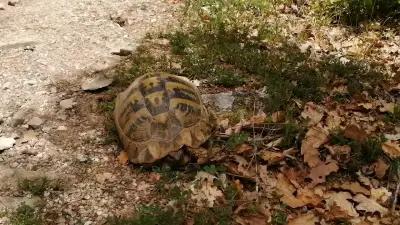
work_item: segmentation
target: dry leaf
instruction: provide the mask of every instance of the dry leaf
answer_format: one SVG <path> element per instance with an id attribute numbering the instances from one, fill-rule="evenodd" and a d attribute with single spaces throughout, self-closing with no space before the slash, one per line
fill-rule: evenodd
<path id="1" fill-rule="evenodd" d="M 247 144 L 240 144 L 239 146 L 235 147 L 235 152 L 238 154 L 240 154 L 254 150 L 253 149 L 253 147 L 251 145 Z"/>
<path id="2" fill-rule="evenodd" d="M 229 120 L 227 117 L 226 119 L 220 120 L 218 123 L 219 127 L 223 128 L 224 130 L 228 129 L 229 125 Z"/>
<path id="3" fill-rule="evenodd" d="M 308 119 L 309 120 L 308 124 L 309 126 L 313 126 L 319 123 L 323 117 L 324 115 L 324 113 L 321 106 L 316 105 L 312 102 L 308 102 L 304 107 L 304 109 L 301 115 L 304 119 Z"/>
<path id="4" fill-rule="evenodd" d="M 362 174 L 361 171 L 359 171 L 355 174 L 357 174 L 358 178 L 359 181 L 363 184 L 369 187 L 373 186 L 372 185 L 370 179 Z"/>
<path id="5" fill-rule="evenodd" d="M 329 130 L 333 130 L 339 127 L 342 121 L 342 119 L 339 115 L 337 111 L 331 111 L 327 113 L 329 114 L 328 115 L 326 119 L 326 125 Z"/>
<path id="6" fill-rule="evenodd" d="M 372 199 L 368 198 L 365 196 L 361 194 L 357 194 L 353 199 L 355 201 L 359 203 L 356 207 L 357 210 L 360 210 L 373 213 L 375 212 L 379 212 L 382 216 L 388 213 L 388 209 L 380 205 L 379 203 Z"/>
<path id="7" fill-rule="evenodd" d="M 304 157 L 304 161 L 311 167 L 314 167 L 320 164 L 321 160 L 320 160 L 318 148 L 323 144 L 327 142 L 329 133 L 325 130 L 324 129 L 317 126 L 310 128 L 306 134 L 301 146 L 301 152 Z"/>
<path id="8" fill-rule="evenodd" d="M 326 145 L 325 146 L 329 151 L 334 158 L 335 159 L 340 162 L 342 163 L 346 163 L 349 162 L 351 155 L 350 156 L 351 151 L 351 147 L 347 145 L 345 145 L 341 146 L 337 145 L 332 146 Z"/>
<path id="9" fill-rule="evenodd" d="M 311 169 L 309 177 L 312 179 L 312 184 L 314 185 L 322 183 L 324 183 L 327 175 L 328 176 L 330 174 L 339 170 L 339 168 L 336 161 L 332 161 L 330 162 L 326 162 L 319 165 L 318 166 Z"/>
<path id="10" fill-rule="evenodd" d="M 380 112 L 387 112 L 394 113 L 395 103 L 388 103 L 384 101 L 382 103 L 383 106 L 380 109 L 379 107 Z"/>
<path id="11" fill-rule="evenodd" d="M 385 203 L 392 195 L 393 194 L 384 187 L 379 187 L 381 188 L 371 188 L 371 199 L 375 200 L 380 203 Z"/>
<path id="12" fill-rule="evenodd" d="M 375 174 L 377 178 L 381 179 L 386 175 L 386 171 L 389 169 L 390 165 L 386 163 L 383 159 L 379 158 L 375 164 Z"/>
<path id="13" fill-rule="evenodd" d="M 218 197 L 222 197 L 223 195 L 222 191 L 215 187 L 213 183 L 216 177 L 208 173 L 201 171 L 197 173 L 195 180 L 190 186 L 191 194 L 192 192 L 191 197 L 196 202 L 199 207 L 204 206 L 205 202 L 207 207 L 213 207 L 215 202 Z M 196 182 L 200 182 L 200 188 L 197 188 Z"/>
<path id="14" fill-rule="evenodd" d="M 235 218 L 235 220 L 238 224 L 243 225 L 267 225 L 267 219 L 262 215 L 258 214 L 256 215 L 252 215 L 240 217 Z"/>
<path id="15" fill-rule="evenodd" d="M 265 113 L 263 112 L 260 113 L 251 117 L 247 122 L 249 125 L 252 124 L 261 124 L 265 122 L 267 117 Z"/>
<path id="16" fill-rule="evenodd" d="M 322 201 L 323 200 L 321 196 L 319 196 L 312 190 L 308 188 L 302 188 L 304 189 L 299 189 L 297 192 L 297 199 L 301 200 L 303 202 L 308 205 L 319 206 Z"/>
<path id="17" fill-rule="evenodd" d="M 308 213 L 299 216 L 293 219 L 289 220 L 288 224 L 286 225 L 315 225 L 320 220 L 313 214 L 315 213 Z"/>
<path id="18" fill-rule="evenodd" d="M 333 187 L 339 189 L 340 189 L 352 192 L 354 194 L 358 194 L 360 193 L 366 195 L 370 196 L 369 195 L 371 194 L 369 190 L 366 188 L 362 186 L 357 182 L 345 182 L 341 184 L 334 184 Z"/>
<path id="19" fill-rule="evenodd" d="M 293 194 L 296 190 L 296 189 L 283 174 L 278 174 L 277 179 L 277 188 L 281 195 L 282 194 L 283 195 L 280 199 L 282 202 L 292 208 L 296 208 L 301 207 L 306 205 L 303 201 L 296 198 Z"/>
<path id="20" fill-rule="evenodd" d="M 358 106 L 360 106 L 364 108 L 365 109 L 369 110 L 374 108 L 374 104 L 372 103 L 359 103 Z"/>
<path id="21" fill-rule="evenodd" d="M 400 157 L 400 146 L 397 142 L 393 141 L 386 141 L 386 142 L 382 144 L 382 148 L 385 153 L 391 158 L 394 159 Z"/>
<path id="22" fill-rule="evenodd" d="M 355 125 L 350 125 L 346 127 L 344 131 L 344 136 L 347 138 L 355 140 L 361 142 L 365 141 L 367 138 L 367 133 L 362 129 Z"/>
<path id="23" fill-rule="evenodd" d="M 266 150 L 261 150 L 259 154 L 261 158 L 265 161 L 266 161 L 270 164 L 274 164 L 279 162 L 283 160 L 285 157 L 283 153 L 270 151 Z"/>
<path id="24" fill-rule="evenodd" d="M 129 161 L 129 157 L 127 152 L 125 151 L 121 151 L 118 156 L 117 158 L 119 163 L 123 165 L 129 164 L 128 163 Z"/>
<path id="25" fill-rule="evenodd" d="M 285 113 L 282 111 L 279 111 L 272 113 L 271 118 L 272 116 L 272 122 L 275 123 L 284 122 L 285 120 Z"/>
<path id="26" fill-rule="evenodd" d="M 336 206 L 338 207 L 350 217 L 357 217 L 359 216 L 353 205 L 349 200 L 350 199 L 352 199 L 352 197 L 350 193 L 348 192 L 334 192 L 332 193 L 328 193 L 325 195 L 328 199 L 327 200 L 327 206 L 330 207 Z"/>

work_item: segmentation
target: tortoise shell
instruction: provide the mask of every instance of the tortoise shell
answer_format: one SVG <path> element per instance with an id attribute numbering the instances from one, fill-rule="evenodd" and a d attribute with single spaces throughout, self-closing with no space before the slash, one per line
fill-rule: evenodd
<path id="1" fill-rule="evenodd" d="M 210 137 L 213 126 L 212 117 L 202 102 L 201 97 L 196 87 L 189 81 L 182 77 L 165 73 L 150 73 L 142 76 L 138 78 L 124 91 L 117 96 L 114 114 L 114 118 L 120 139 L 128 155 L 131 162 L 141 164 L 152 163 L 168 155 L 179 150 L 184 146 L 198 148 L 202 144 Z"/>

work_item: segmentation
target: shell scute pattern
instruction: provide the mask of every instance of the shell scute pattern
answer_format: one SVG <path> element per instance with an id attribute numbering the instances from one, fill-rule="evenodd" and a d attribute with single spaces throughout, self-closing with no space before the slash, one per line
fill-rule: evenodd
<path id="1" fill-rule="evenodd" d="M 189 82 L 180 77 L 174 75 L 163 73 L 154 73 L 145 75 L 136 79 L 128 88 L 117 96 L 116 105 L 114 116 L 118 132 L 123 145 L 128 154 L 131 161 L 135 163 L 150 163 L 162 158 L 170 153 L 178 150 L 184 145 L 191 147 L 198 147 L 208 139 L 211 134 L 213 123 L 210 118 L 210 115 L 203 103 L 196 87 Z"/>

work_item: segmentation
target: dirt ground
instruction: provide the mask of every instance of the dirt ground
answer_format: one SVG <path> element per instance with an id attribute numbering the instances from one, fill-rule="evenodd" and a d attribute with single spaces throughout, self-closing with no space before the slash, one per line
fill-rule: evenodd
<path id="1" fill-rule="evenodd" d="M 0 30 L 0 137 L 16 140 L 13 147 L 0 151 L 0 211 L 12 210 L 22 202 L 35 205 L 44 203 L 44 213 L 48 224 L 102 224 L 108 216 L 130 213 L 138 203 L 149 201 L 148 196 L 152 189 L 146 178 L 124 166 L 120 166 L 116 161 L 117 145 L 103 145 L 106 137 L 104 126 L 100 125 L 102 118 L 91 110 L 92 104 L 82 99 L 92 99 L 89 94 L 82 92 L 79 87 L 82 79 L 96 71 L 100 71 L 119 63 L 121 56 L 110 54 L 123 49 L 134 50 L 147 32 L 154 32 L 160 29 L 169 29 L 171 25 L 176 24 L 177 4 L 160 0 L 124 0 L 120 1 L 108 0 L 93 1 L 89 0 L 22 0 L 10 5 L 0 0 Z M 18 179 L 33 176 L 46 176 L 61 181 L 61 190 L 45 194 L 44 198 L 36 198 L 20 191 L 17 187 Z M 38 126 L 28 125 L 33 117 L 41 118 Z M 73 104 L 61 107 L 60 102 L 67 99 Z M 0 224 L 8 224 L 6 217 L 0 219 Z"/>

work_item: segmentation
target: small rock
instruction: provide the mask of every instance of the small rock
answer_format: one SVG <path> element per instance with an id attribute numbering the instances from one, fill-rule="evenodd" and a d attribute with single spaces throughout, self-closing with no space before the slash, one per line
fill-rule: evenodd
<path id="1" fill-rule="evenodd" d="M 211 94 L 206 94 L 202 95 L 203 100 L 206 104 L 210 104 L 215 106 L 221 110 L 223 111 L 227 111 L 232 109 L 232 106 L 235 99 L 232 92 L 223 92 L 225 93 Z"/>
<path id="2" fill-rule="evenodd" d="M 76 103 L 75 104 L 74 99 L 70 98 L 71 99 L 66 99 L 61 101 L 60 103 L 60 107 L 64 109 L 69 109 L 73 108 L 73 107 Z"/>
<path id="3" fill-rule="evenodd" d="M 23 139 L 22 137 L 21 143 L 24 143 L 37 139 L 37 134 L 36 132 L 32 130 L 29 130 L 23 134 Z"/>
<path id="4" fill-rule="evenodd" d="M 20 110 L 14 114 L 12 119 L 11 122 L 11 126 L 15 127 L 22 124 L 25 120 L 25 116 L 29 113 L 28 112 L 24 110 Z"/>
<path id="5" fill-rule="evenodd" d="M 81 154 L 78 154 L 77 157 L 76 157 L 79 162 L 86 162 L 90 159 L 86 156 Z"/>
<path id="6" fill-rule="evenodd" d="M 5 10 L 5 5 L 2 3 L 0 3 L 0 10 Z"/>
<path id="7" fill-rule="evenodd" d="M 131 55 L 133 51 L 128 49 L 120 49 L 119 52 L 112 52 L 113 55 L 123 56 L 127 56 Z"/>
<path id="8" fill-rule="evenodd" d="M 12 6 L 16 6 L 17 3 L 18 5 L 19 1 L 20 0 L 10 0 L 9 2 L 8 0 L 8 5 Z"/>
<path id="9" fill-rule="evenodd" d="M 91 79 L 84 81 L 81 86 L 82 90 L 88 91 L 100 89 L 109 86 L 113 81 L 113 80 L 109 78 L 104 77 L 102 74 Z"/>
<path id="10" fill-rule="evenodd" d="M 29 120 L 27 124 L 31 127 L 35 129 L 39 128 L 43 123 L 43 120 L 38 117 L 34 117 L 30 120 Z"/>
<path id="11" fill-rule="evenodd" d="M 11 148 L 15 143 L 16 142 L 14 138 L 0 137 L 0 151 L 1 151 Z"/>
<path id="12" fill-rule="evenodd" d="M 66 131 L 67 129 L 67 127 L 63 126 L 58 126 L 57 129 L 57 131 Z"/>
<path id="13" fill-rule="evenodd" d="M 96 181 L 100 183 L 104 183 L 107 180 L 111 180 L 113 176 L 112 173 L 104 172 L 106 173 L 98 174 L 96 176 Z"/>

